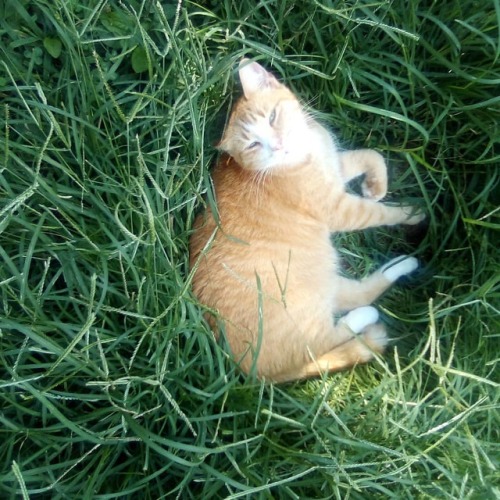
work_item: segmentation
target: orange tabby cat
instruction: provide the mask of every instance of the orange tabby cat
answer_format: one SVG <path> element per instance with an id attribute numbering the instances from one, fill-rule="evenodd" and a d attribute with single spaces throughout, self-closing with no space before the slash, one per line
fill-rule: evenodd
<path id="1" fill-rule="evenodd" d="M 245 372 L 255 371 L 258 376 L 272 381 L 287 381 L 345 368 L 371 359 L 374 352 L 382 352 L 387 343 L 386 329 L 379 323 L 377 310 L 369 305 L 398 278 L 415 270 L 418 264 L 414 257 L 401 257 L 390 262 L 364 280 L 358 281 L 338 275 L 338 256 L 330 241 L 330 233 L 356 230 L 379 225 L 416 224 L 425 217 L 408 206 L 390 206 L 377 202 L 386 195 L 387 183 L 386 167 L 382 156 L 371 150 L 339 152 L 331 135 L 306 112 L 292 92 L 257 63 L 244 60 L 240 63 L 239 74 L 244 94 L 235 106 L 219 146 L 223 154 L 213 174 L 218 214 L 213 215 L 209 209 L 196 220 L 191 242 L 191 265 L 194 269 L 193 290 L 200 302 L 215 310 L 223 321 L 225 333 L 232 355 Z M 362 187 L 364 197 L 348 194 L 344 186 L 351 178 L 366 174 Z M 216 316 L 210 316 L 212 327 L 216 330 Z"/>

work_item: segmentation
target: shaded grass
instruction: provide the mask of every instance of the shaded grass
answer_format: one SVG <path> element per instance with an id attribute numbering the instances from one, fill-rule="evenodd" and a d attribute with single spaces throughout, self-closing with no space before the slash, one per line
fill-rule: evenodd
<path id="1" fill-rule="evenodd" d="M 498 246 L 499 4 L 491 0 L 479 11 L 473 1 L 444 3 L 358 2 L 340 7 L 325 1 L 298 3 L 211 2 L 168 5 L 135 2 L 49 3 L 6 2 L 0 21 L 0 94 L 2 98 L 0 145 L 0 327 L 1 409 L 0 488 L 6 496 L 73 498 L 159 497 L 408 498 L 494 498 L 498 491 Z M 235 86 L 234 67 L 243 54 L 254 57 L 273 68 L 337 131 L 344 147 L 376 147 L 389 158 L 391 169 L 390 199 L 418 202 L 430 212 L 428 232 L 412 235 L 399 228 L 338 236 L 347 273 L 364 274 L 394 254 L 413 252 L 426 262 L 418 277 L 390 292 L 379 304 L 395 342 L 384 360 L 322 379 L 282 386 L 266 385 L 241 377 L 202 320 L 202 311 L 190 293 L 187 246 L 194 214 L 211 188 L 208 172 Z"/>

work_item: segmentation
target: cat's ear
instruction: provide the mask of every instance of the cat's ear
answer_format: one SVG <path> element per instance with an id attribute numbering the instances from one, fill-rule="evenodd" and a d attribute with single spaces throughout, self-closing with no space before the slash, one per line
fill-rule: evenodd
<path id="1" fill-rule="evenodd" d="M 251 62 L 249 59 L 243 58 L 239 65 L 239 75 L 245 97 L 247 98 L 256 93 L 265 89 L 275 89 L 280 87 L 281 85 L 273 75 L 267 71 L 259 64 L 255 62 Z"/>

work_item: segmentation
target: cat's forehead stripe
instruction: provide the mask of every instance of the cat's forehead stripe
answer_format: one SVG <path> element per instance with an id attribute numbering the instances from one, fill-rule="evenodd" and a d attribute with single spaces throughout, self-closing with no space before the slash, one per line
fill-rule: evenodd
<path id="1" fill-rule="evenodd" d="M 262 119 L 266 117 L 266 113 L 264 111 L 260 110 L 250 110 L 244 117 L 245 121 L 251 122 L 255 122 L 260 119 Z"/>

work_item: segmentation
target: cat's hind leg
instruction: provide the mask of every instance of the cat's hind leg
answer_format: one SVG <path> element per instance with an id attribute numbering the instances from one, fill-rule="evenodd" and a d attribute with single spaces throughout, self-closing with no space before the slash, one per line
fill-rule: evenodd
<path id="1" fill-rule="evenodd" d="M 373 359 L 375 353 L 382 353 L 389 342 L 384 324 L 376 323 L 366 327 L 361 334 L 327 352 L 315 360 L 308 363 L 302 368 L 300 378 L 305 378 L 322 374 L 346 369 L 360 363 L 365 363 Z"/>
<path id="2" fill-rule="evenodd" d="M 378 313 L 376 309 L 367 305 L 371 303 L 384 291 L 399 278 L 416 270 L 419 262 L 414 257 L 403 256 L 391 260 L 363 281 L 355 281 L 342 278 L 343 284 L 349 290 L 344 290 L 337 298 L 337 307 L 341 306 L 341 310 L 351 310 L 341 318 L 335 327 L 333 334 L 340 343 L 330 350 L 307 363 L 298 371 L 281 380 L 288 380 L 315 376 L 328 372 L 343 370 L 359 363 L 364 363 L 372 359 L 375 353 L 382 353 L 388 342 L 385 326 L 378 322 Z"/>
<path id="3" fill-rule="evenodd" d="M 388 342 L 386 330 L 384 325 L 380 323 L 375 323 L 364 328 L 361 334 L 353 337 L 320 356 L 306 363 L 297 370 L 274 377 L 275 382 L 283 382 L 312 377 L 332 372 L 344 370 L 360 363 L 365 363 L 373 359 L 375 353 L 383 353 Z"/>
<path id="4" fill-rule="evenodd" d="M 359 281 L 341 277 L 338 278 L 338 291 L 334 308 L 337 311 L 349 311 L 353 309 L 371 304 L 397 280 L 401 277 L 406 275 L 414 271 L 418 268 L 418 262 L 416 258 L 409 256 L 402 256 L 391 260 L 375 272 L 366 278 Z"/>
<path id="5" fill-rule="evenodd" d="M 281 373 L 272 377 L 274 381 L 283 382 L 320 375 L 324 373 L 343 370 L 357 364 L 366 362 L 373 358 L 374 352 L 383 352 L 388 340 L 385 328 L 382 324 L 376 323 L 378 319 L 378 313 L 375 308 L 367 306 L 358 308 L 345 315 L 329 332 L 336 345 L 325 353 L 315 356 L 311 356 L 311 360 L 306 362 L 292 371 Z"/>

